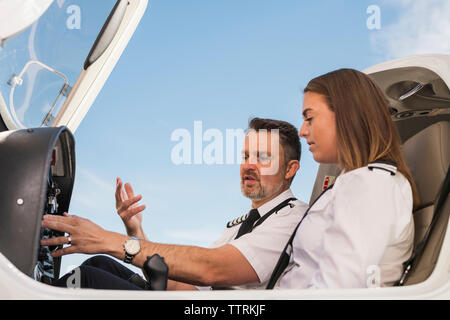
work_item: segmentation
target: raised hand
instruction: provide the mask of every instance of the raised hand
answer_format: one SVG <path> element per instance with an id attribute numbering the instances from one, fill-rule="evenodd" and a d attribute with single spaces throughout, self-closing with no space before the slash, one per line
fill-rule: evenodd
<path id="1" fill-rule="evenodd" d="M 142 199 L 142 195 L 135 196 L 133 189 L 129 183 L 123 184 L 121 179 L 117 177 L 116 184 L 116 190 L 115 195 L 117 212 L 121 218 L 126 228 L 127 234 L 130 236 L 134 236 L 140 239 L 146 239 L 142 226 L 142 212 L 147 207 L 144 205 L 138 205 L 138 202 Z"/>

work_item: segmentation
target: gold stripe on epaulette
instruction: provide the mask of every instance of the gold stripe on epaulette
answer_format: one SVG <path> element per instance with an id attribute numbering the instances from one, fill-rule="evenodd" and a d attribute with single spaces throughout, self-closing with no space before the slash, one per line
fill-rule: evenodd
<path id="1" fill-rule="evenodd" d="M 228 222 L 227 224 L 227 228 L 230 228 L 235 226 L 238 225 L 243 222 L 248 218 L 249 214 L 248 213 L 244 215 L 233 220 Z"/>

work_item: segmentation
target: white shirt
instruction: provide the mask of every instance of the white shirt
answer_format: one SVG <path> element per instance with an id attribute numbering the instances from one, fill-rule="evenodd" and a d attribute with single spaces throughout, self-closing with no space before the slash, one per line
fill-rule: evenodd
<path id="1" fill-rule="evenodd" d="M 255 227 L 251 232 L 244 235 L 237 239 L 235 239 L 241 224 L 236 225 L 225 229 L 220 238 L 211 245 L 212 248 L 219 247 L 228 244 L 232 245 L 242 253 L 258 275 L 260 282 L 241 286 L 234 286 L 233 289 L 265 289 L 281 253 L 297 225 L 303 216 L 308 206 L 307 204 L 298 200 L 293 200 L 288 203 L 293 205 L 292 209 L 289 204 L 278 211 L 273 213 L 261 224 Z M 289 189 L 277 196 L 277 197 L 257 208 L 261 218 L 272 209 L 287 199 L 295 197 Z M 196 287 L 201 290 L 206 289 L 210 289 L 210 287 Z"/>
<path id="2" fill-rule="evenodd" d="M 337 178 L 333 188 L 326 191 L 313 205 L 298 230 L 294 239 L 290 263 L 281 277 L 277 288 L 285 289 L 292 288 L 358 288 L 391 285 L 400 278 L 403 270 L 402 263 L 408 259 L 412 252 L 414 236 L 414 226 L 412 214 L 412 191 L 408 181 L 395 167 L 384 164 L 380 166 L 393 170 L 395 174 L 376 168 L 371 171 L 368 167 L 359 168 L 343 174 Z"/>

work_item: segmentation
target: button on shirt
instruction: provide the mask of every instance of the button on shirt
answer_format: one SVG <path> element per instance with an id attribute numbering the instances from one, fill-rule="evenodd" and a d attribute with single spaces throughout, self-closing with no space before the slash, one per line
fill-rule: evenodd
<path id="1" fill-rule="evenodd" d="M 289 202 L 292 206 L 288 205 L 278 211 L 272 214 L 261 224 L 255 227 L 251 232 L 244 235 L 237 239 L 235 239 L 241 225 L 240 223 L 224 230 L 220 238 L 211 245 L 212 248 L 222 246 L 226 244 L 232 245 L 242 253 L 258 275 L 260 282 L 241 286 L 234 286 L 233 289 L 265 289 L 272 272 L 283 249 L 308 207 L 307 204 L 298 200 L 294 200 Z M 294 197 L 290 189 L 288 189 L 275 198 L 259 207 L 258 211 L 262 218 L 272 209 L 285 200 Z M 198 289 L 209 289 L 209 287 L 198 287 Z"/>
<path id="2" fill-rule="evenodd" d="M 326 191 L 313 205 L 295 235 L 290 262 L 275 289 L 304 288 L 356 288 L 391 285 L 402 276 L 402 263 L 408 259 L 412 253 L 414 234 L 414 227 L 412 213 L 412 193 L 410 185 L 406 178 L 399 172 L 394 175 L 387 171 L 378 169 L 369 170 L 366 166 L 343 174 L 337 178 L 333 188 Z"/>

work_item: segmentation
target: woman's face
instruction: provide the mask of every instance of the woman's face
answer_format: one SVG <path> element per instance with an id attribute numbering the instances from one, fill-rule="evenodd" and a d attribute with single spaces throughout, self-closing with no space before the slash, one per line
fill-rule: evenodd
<path id="1" fill-rule="evenodd" d="M 322 163 L 338 163 L 337 140 L 335 114 L 329 107 L 324 96 L 320 94 L 312 92 L 308 92 L 304 94 L 303 107 L 303 112 L 304 121 L 299 133 L 300 137 L 305 138 L 313 155 L 315 161 Z"/>

